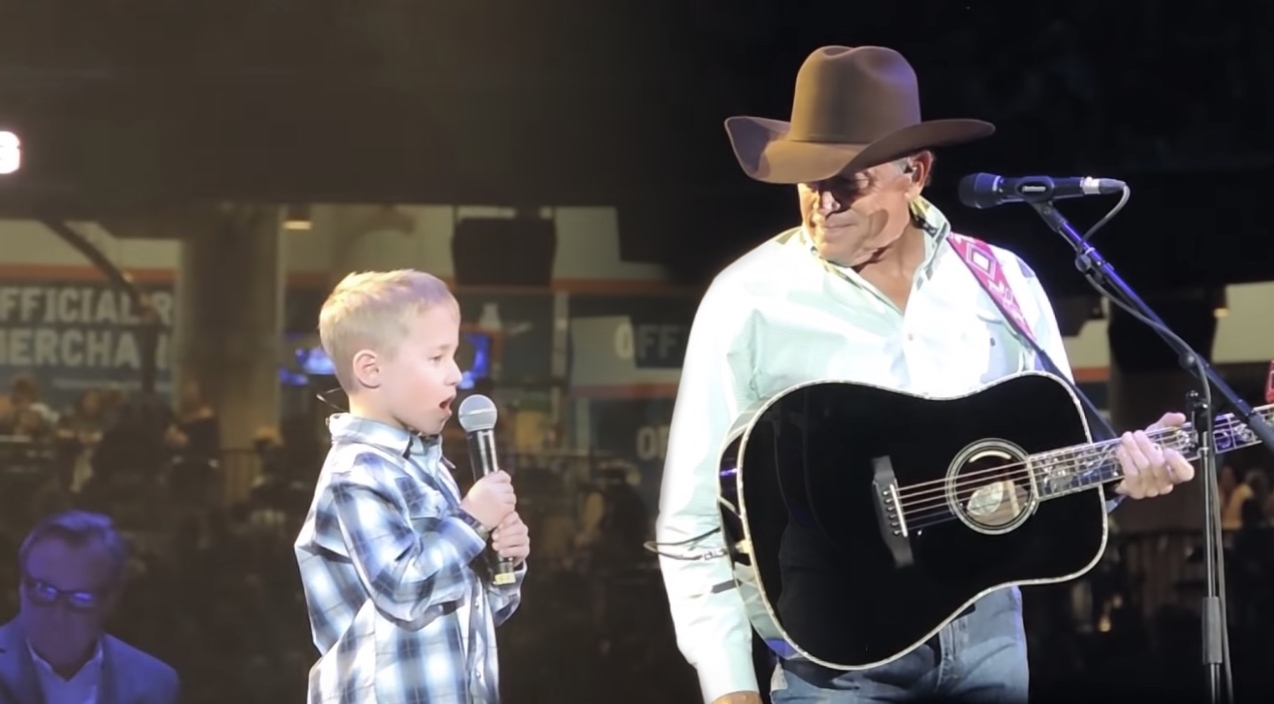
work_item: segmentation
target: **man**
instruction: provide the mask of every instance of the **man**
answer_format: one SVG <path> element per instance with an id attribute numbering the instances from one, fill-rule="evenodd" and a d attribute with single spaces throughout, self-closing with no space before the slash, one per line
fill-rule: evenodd
<path id="1" fill-rule="evenodd" d="M 178 700 L 179 680 L 173 668 L 105 633 L 104 624 L 119 599 L 128 556 L 125 544 L 107 516 L 79 511 L 70 511 L 51 516 L 37 525 L 24 541 L 19 551 L 20 615 L 0 628 L 0 701 L 4 704 L 170 704 Z"/>
<path id="2" fill-rule="evenodd" d="M 749 623 L 727 559 L 701 557 L 723 546 L 717 504 L 717 464 L 726 431 L 744 409 L 798 383 L 823 379 L 857 380 L 917 393 L 954 396 L 1004 376 L 1043 365 L 1027 342 L 1020 339 L 962 259 L 948 245 L 949 225 L 942 213 L 920 196 L 933 166 L 932 148 L 967 142 L 993 134 L 993 125 L 973 120 L 921 121 L 915 72 L 898 52 L 880 47 L 825 47 L 813 53 L 798 72 L 791 123 L 742 116 L 725 122 L 738 161 L 749 178 L 797 187 L 802 223 L 744 255 L 715 278 L 699 307 L 688 344 L 670 435 L 657 531 L 662 567 L 680 647 L 698 672 L 704 701 L 719 704 L 759 703 Z M 929 642 L 880 668 L 850 673 L 828 670 L 802 659 L 781 661 L 770 687 L 774 703 L 811 702 L 841 704 L 939 697 L 986 702 L 1018 702 L 1026 700 L 1028 676 L 1019 591 L 1015 588 L 989 593 Z M 1132 498 L 1162 494 L 1194 475 L 1181 455 L 1160 449 L 1139 432 L 1123 436 L 1118 454 L 1127 478 L 1116 491 Z M 1012 253 L 995 249 L 1031 334 L 1060 370 L 1069 368 L 1051 306 L 1033 272 Z M 1185 416 L 1168 413 L 1158 424 L 1180 425 Z"/>

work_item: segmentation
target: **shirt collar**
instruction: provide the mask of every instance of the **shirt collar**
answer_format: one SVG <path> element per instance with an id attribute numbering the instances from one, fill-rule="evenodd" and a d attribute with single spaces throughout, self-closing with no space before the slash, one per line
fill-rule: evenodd
<path id="1" fill-rule="evenodd" d="M 328 426 L 333 442 L 360 443 L 380 447 L 404 457 L 422 461 L 437 461 L 441 456 L 441 447 L 440 438 L 436 436 L 425 436 L 381 422 L 345 413 L 339 413 L 328 417 Z"/>
<path id="2" fill-rule="evenodd" d="M 100 638 L 95 646 L 93 655 L 70 679 L 74 679 L 82 675 L 100 668 L 103 661 L 103 650 Z M 29 653 L 35 665 L 47 674 L 60 678 L 53 667 L 35 651 L 28 641 L 26 645 Z"/>

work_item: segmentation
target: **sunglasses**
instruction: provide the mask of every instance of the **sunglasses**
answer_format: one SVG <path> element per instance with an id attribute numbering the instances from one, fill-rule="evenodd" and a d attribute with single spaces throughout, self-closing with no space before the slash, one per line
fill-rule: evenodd
<path id="1" fill-rule="evenodd" d="M 40 580 L 26 578 L 24 584 L 28 597 L 34 604 L 44 607 L 54 606 L 59 600 L 70 609 L 76 611 L 89 611 L 97 609 L 101 606 L 105 598 L 105 594 L 100 591 L 83 591 L 63 590 Z"/>

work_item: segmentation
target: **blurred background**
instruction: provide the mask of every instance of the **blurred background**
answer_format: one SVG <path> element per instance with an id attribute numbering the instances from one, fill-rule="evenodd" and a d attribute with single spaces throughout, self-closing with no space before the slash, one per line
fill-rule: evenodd
<path id="1" fill-rule="evenodd" d="M 926 117 L 977 117 L 998 123 L 995 139 L 940 154 L 930 196 L 962 229 L 1019 252 L 1036 269 L 1053 299 L 1077 379 L 1119 430 L 1143 426 L 1183 404 L 1190 384 L 1158 337 L 1104 305 L 1075 272 L 1072 253 L 1025 205 L 973 212 L 955 201 L 955 182 L 968 172 L 1104 176 L 1128 181 L 1134 198 L 1095 243 L 1134 288 L 1251 403 L 1262 403 L 1274 350 L 1274 261 L 1266 185 L 1274 174 L 1274 28 L 1268 3 L 1246 0 L 1175 7 L 1150 0 L 1069 3 L 654 0 L 355 4 L 285 0 L 101 3 L 0 0 L 0 622 L 16 612 L 16 546 L 38 518 L 70 505 L 107 512 L 126 530 L 135 554 L 123 605 L 111 631 L 178 669 L 190 702 L 301 702 L 314 651 L 292 549 L 325 451 L 327 407 L 315 395 L 336 385 L 316 337 L 317 311 L 328 289 L 349 271 L 413 266 L 446 278 L 461 301 L 466 392 L 485 392 L 499 402 L 501 443 L 535 542 L 522 610 L 499 634 L 506 702 L 695 702 L 695 678 L 675 647 L 656 561 L 639 546 L 652 535 L 663 454 L 688 327 L 703 289 L 725 262 L 798 221 L 794 193 L 749 182 L 735 164 L 720 122 L 733 113 L 787 117 L 796 68 L 820 44 L 881 44 L 900 49 L 918 70 Z M 1259 449 L 1225 455 L 1222 474 L 1116 512 L 1107 559 L 1076 583 L 1024 590 L 1035 690 L 1179 693 L 1200 686 L 1201 483 L 1218 481 L 1224 506 L 1234 675 L 1248 702 L 1269 699 L 1274 623 L 1271 456 Z M 1113 203 L 1094 198 L 1062 205 L 1077 226 L 1093 222 Z M 446 439 L 463 484 L 471 481 L 462 433 Z"/>

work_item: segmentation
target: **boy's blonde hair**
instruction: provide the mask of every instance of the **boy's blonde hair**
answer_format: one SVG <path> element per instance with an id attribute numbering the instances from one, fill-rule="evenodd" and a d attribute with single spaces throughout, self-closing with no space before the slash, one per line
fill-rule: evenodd
<path id="1" fill-rule="evenodd" d="M 333 363 L 335 375 L 347 394 L 357 390 L 352 368 L 353 355 L 363 349 L 371 349 L 391 357 L 408 333 L 411 318 L 437 305 L 449 305 L 459 314 L 458 303 L 444 281 L 418 270 L 402 269 L 392 271 L 351 273 L 338 283 L 323 305 L 319 318 L 319 331 L 322 347 Z"/>

